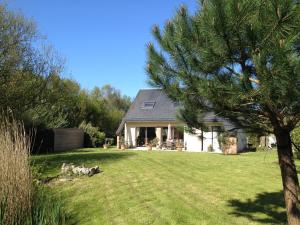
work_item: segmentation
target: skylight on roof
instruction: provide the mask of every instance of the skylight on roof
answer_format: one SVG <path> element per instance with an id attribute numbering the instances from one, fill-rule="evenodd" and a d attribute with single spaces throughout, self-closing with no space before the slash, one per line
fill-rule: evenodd
<path id="1" fill-rule="evenodd" d="M 155 105 L 156 102 L 154 101 L 145 101 L 144 103 L 143 101 L 142 109 L 153 109 Z"/>

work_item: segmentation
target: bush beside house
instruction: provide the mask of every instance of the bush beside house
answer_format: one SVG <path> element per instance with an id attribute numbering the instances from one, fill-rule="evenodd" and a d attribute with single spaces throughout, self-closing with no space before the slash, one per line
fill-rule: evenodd
<path id="1" fill-rule="evenodd" d="M 81 123 L 79 127 L 80 128 L 84 130 L 84 146 L 87 147 L 99 147 L 104 145 L 106 137 L 105 133 L 100 131 L 98 127 L 94 127 L 91 123 L 86 123 L 85 121 Z"/>

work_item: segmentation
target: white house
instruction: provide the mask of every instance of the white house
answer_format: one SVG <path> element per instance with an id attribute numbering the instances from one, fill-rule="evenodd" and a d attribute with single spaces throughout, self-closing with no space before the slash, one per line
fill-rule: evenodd
<path id="1" fill-rule="evenodd" d="M 124 117 L 116 133 L 118 138 L 118 148 L 120 148 L 120 138 L 130 148 L 142 148 L 148 145 L 154 138 L 156 141 L 156 147 L 162 149 L 168 148 L 173 149 L 180 144 L 184 150 L 197 152 L 206 151 L 222 152 L 220 145 L 220 135 L 224 130 L 230 133 L 231 139 L 229 148 L 235 149 L 232 151 L 239 152 L 247 148 L 247 139 L 242 129 L 238 129 L 229 121 L 218 117 L 213 113 L 208 113 L 203 119 L 208 129 L 206 130 L 197 130 L 192 134 L 186 131 L 186 124 L 185 124 L 177 119 L 178 110 L 180 106 L 172 101 L 161 89 L 146 89 L 144 90 L 140 90 L 128 111 Z"/>

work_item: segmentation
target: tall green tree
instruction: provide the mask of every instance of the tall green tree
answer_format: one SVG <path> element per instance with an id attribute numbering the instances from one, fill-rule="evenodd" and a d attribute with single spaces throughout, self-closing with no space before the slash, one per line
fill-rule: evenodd
<path id="1" fill-rule="evenodd" d="M 101 88 L 96 87 L 89 93 L 90 109 L 93 109 L 91 116 L 85 121 L 91 122 L 93 126 L 99 127 L 101 131 L 105 132 L 108 137 L 115 137 L 115 132 L 124 115 L 128 109 L 130 105 L 131 101 L 129 97 L 121 95 L 120 91 L 116 89 L 110 85 L 105 85 Z"/>
<path id="2" fill-rule="evenodd" d="M 0 112 L 8 110 L 12 112 L 19 119 L 24 121 L 26 125 L 48 128 L 67 127 L 77 127 L 84 121 L 102 132 L 105 132 L 108 137 L 113 137 L 118 126 L 124 114 L 129 107 L 131 99 L 126 96 L 121 95 L 120 91 L 107 84 L 101 88 L 96 87 L 90 91 L 81 88 L 77 82 L 60 76 L 63 70 L 64 62 L 50 47 L 42 47 L 43 41 L 39 34 L 34 21 L 25 18 L 22 14 L 7 10 L 6 5 L 0 4 Z"/>
<path id="3" fill-rule="evenodd" d="M 69 127 L 78 127 L 83 122 L 89 123 L 107 135 L 107 137 L 114 137 L 115 132 L 125 113 L 129 107 L 131 102 L 129 97 L 121 95 L 120 91 L 107 84 L 101 88 L 97 87 L 93 88 L 91 91 L 83 89 L 80 86 L 76 81 L 69 79 L 60 77 L 59 75 L 54 74 L 47 77 L 47 83 L 40 97 L 42 103 L 31 108 L 24 113 L 23 117 L 28 125 L 32 125 L 40 127 L 50 128 Z"/>
<path id="4" fill-rule="evenodd" d="M 80 92 L 81 90 L 79 84 L 75 81 L 69 79 L 63 78 L 56 74 L 48 76 L 45 87 L 40 96 L 40 103 L 26 111 L 23 116 L 24 121 L 28 125 L 32 125 L 40 127 L 50 128 L 73 127 L 77 127 L 84 119 L 79 117 L 80 111 Z"/>
<path id="5" fill-rule="evenodd" d="M 104 100 L 105 108 L 107 113 L 106 122 L 106 129 L 105 133 L 106 133 L 108 137 L 114 137 L 117 129 L 123 117 L 128 110 L 131 104 L 131 98 L 125 95 L 122 95 L 120 91 L 110 85 L 105 85 L 101 88 L 101 92 Z"/>
<path id="6" fill-rule="evenodd" d="M 181 7 L 173 18 L 167 22 L 162 30 L 156 26 L 152 29 L 160 50 L 150 43 L 148 47 L 148 64 L 147 71 L 152 85 L 160 87 L 173 99 L 182 102 L 184 107 L 181 113 L 182 118 L 191 126 L 196 128 L 202 126 L 201 117 L 205 112 L 214 111 L 219 115 L 232 120 L 237 124 L 252 130 L 262 132 L 271 132 L 275 134 L 277 141 L 278 156 L 281 173 L 288 221 L 290 225 L 300 224 L 299 195 L 299 185 L 296 168 L 294 162 L 290 134 L 300 119 L 300 6 L 299 1 L 291 0 L 271 0 L 267 1 L 255 0 L 201 0 L 199 4 L 199 8 L 194 15 L 189 15 L 185 7 Z"/>
<path id="7" fill-rule="evenodd" d="M 49 47 L 37 47 L 42 43 L 34 22 L 25 18 L 22 14 L 7 10 L 5 5 L 0 4 L 0 88 L 0 110 L 11 110 L 19 118 L 26 111 L 40 104 L 41 104 L 45 88 L 47 84 L 47 77 L 53 74 L 59 73 L 61 69 L 61 62 L 53 53 Z"/>

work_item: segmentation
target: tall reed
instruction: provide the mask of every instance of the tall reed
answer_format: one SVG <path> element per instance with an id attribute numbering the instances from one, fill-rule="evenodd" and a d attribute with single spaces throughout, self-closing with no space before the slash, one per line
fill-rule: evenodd
<path id="1" fill-rule="evenodd" d="M 33 185 L 31 171 L 29 163 L 30 149 L 30 140 L 27 138 L 23 124 L 10 117 L 5 117 L 1 116 L 0 121 L 0 205 L 0 220 L 4 224 L 20 224 L 22 219 L 23 218 L 27 217 L 31 210 L 31 204 Z"/>
<path id="2" fill-rule="evenodd" d="M 66 217 L 63 208 L 63 204 L 51 194 L 51 190 L 40 185 L 34 184 L 30 163 L 30 138 L 27 137 L 23 124 L 15 120 L 11 117 L 2 117 L 0 111 L 0 195 L 0 225 L 60 225 L 67 224 Z"/>

